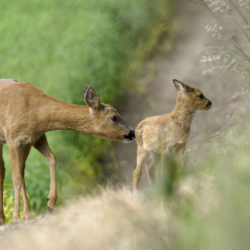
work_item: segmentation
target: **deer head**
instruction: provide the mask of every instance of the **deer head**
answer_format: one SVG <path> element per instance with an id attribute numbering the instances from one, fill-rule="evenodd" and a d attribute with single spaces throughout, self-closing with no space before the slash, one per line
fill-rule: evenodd
<path id="1" fill-rule="evenodd" d="M 113 140 L 117 140 L 125 142 L 131 142 L 135 137 L 133 129 L 124 121 L 115 109 L 111 106 L 100 102 L 99 96 L 93 87 L 87 86 L 84 91 L 84 99 L 86 103 L 89 107 L 89 113 L 93 120 L 93 129 L 95 132 L 95 136 L 101 137 L 105 139 Z"/>
<path id="2" fill-rule="evenodd" d="M 180 100 L 185 103 L 185 108 L 189 108 L 195 110 L 207 110 L 211 108 L 212 106 L 212 102 L 206 98 L 200 90 L 196 88 L 191 87 L 175 79 L 174 78 L 173 83 L 174 85 L 179 94 L 178 96 L 178 100 Z"/>

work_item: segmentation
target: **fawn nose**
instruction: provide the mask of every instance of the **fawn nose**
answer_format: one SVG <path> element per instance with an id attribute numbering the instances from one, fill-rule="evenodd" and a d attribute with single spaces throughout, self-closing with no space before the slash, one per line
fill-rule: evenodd
<path id="1" fill-rule="evenodd" d="M 135 134 L 133 130 L 129 132 L 129 137 L 131 138 L 135 138 Z"/>
<path id="2" fill-rule="evenodd" d="M 206 106 L 207 107 L 211 107 L 212 106 L 212 102 L 210 101 L 209 100 Z"/>

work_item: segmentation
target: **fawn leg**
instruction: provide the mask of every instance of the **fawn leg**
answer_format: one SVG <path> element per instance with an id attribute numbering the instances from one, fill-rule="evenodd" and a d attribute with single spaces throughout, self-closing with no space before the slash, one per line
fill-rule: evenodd
<path id="1" fill-rule="evenodd" d="M 0 225 L 1 225 L 5 224 L 5 218 L 3 208 L 3 185 L 5 174 L 5 170 L 3 158 L 2 152 L 3 146 L 4 145 L 0 144 Z"/>
<path id="2" fill-rule="evenodd" d="M 56 205 L 57 198 L 56 179 L 56 158 L 50 148 L 48 144 L 46 136 L 45 137 L 45 133 L 36 143 L 34 146 L 45 158 L 48 164 L 50 172 L 50 190 L 48 198 L 48 202 L 47 207 L 49 212 L 53 212 L 54 209 Z"/>
<path id="3" fill-rule="evenodd" d="M 176 151 L 180 160 L 180 163 L 181 167 L 184 167 L 186 160 L 185 149 L 186 151 L 186 143 L 182 143 L 184 144 L 180 144 L 178 148 L 177 147 Z"/>
<path id="4" fill-rule="evenodd" d="M 167 168 L 168 156 L 166 153 L 162 153 L 161 156 L 161 179 L 164 180 L 166 176 L 167 172 Z"/>
<path id="5" fill-rule="evenodd" d="M 146 164 L 146 168 L 150 184 L 153 185 L 155 184 L 155 172 L 158 165 L 160 161 L 160 159 L 159 155 L 155 154 L 151 154 L 153 155 L 147 160 Z"/>
<path id="6" fill-rule="evenodd" d="M 137 153 L 137 164 L 134 170 L 133 175 L 133 191 L 135 192 L 138 188 L 138 184 L 140 180 L 142 168 L 144 162 L 147 156 L 148 152 L 143 149 L 142 147 L 138 146 Z"/>

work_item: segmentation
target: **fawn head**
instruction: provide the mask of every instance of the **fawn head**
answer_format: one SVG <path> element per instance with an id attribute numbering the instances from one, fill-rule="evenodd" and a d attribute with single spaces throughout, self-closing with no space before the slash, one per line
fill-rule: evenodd
<path id="1" fill-rule="evenodd" d="M 175 79 L 173 81 L 176 91 L 177 90 L 179 94 L 177 99 L 181 99 L 184 103 L 184 105 L 194 110 L 207 110 L 211 108 L 212 106 L 212 102 L 204 96 L 202 92 L 199 89 L 191 87 Z"/>
<path id="2" fill-rule="evenodd" d="M 130 142 L 135 138 L 134 131 L 121 117 L 113 107 L 109 105 L 100 102 L 99 96 L 93 87 L 87 86 L 84 91 L 84 100 L 89 107 L 89 111 L 91 116 L 93 120 L 93 126 L 94 134 L 99 137 L 110 140 L 117 140 L 125 142 Z"/>

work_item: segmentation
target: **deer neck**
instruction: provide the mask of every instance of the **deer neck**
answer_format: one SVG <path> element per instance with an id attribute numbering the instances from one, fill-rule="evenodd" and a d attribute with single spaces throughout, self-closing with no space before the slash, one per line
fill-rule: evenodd
<path id="1" fill-rule="evenodd" d="M 55 100 L 54 99 L 52 104 L 51 102 L 50 105 L 45 108 L 42 114 L 42 129 L 44 132 L 56 130 L 73 130 L 81 132 L 85 134 L 94 134 L 93 125 L 93 119 L 90 114 L 88 106 L 80 105 L 69 104 Z"/>
<path id="2" fill-rule="evenodd" d="M 175 117 L 175 121 L 180 124 L 182 125 L 180 126 L 187 128 L 185 129 L 189 129 L 191 125 L 193 119 L 195 115 L 196 110 L 189 104 L 191 103 L 186 100 L 179 94 L 178 96 L 176 105 L 172 112 L 173 116 Z"/>

